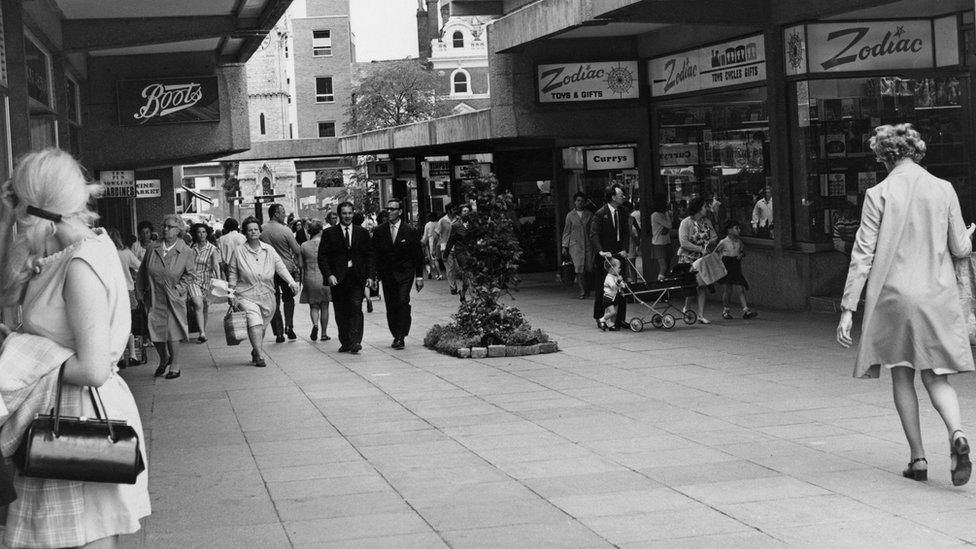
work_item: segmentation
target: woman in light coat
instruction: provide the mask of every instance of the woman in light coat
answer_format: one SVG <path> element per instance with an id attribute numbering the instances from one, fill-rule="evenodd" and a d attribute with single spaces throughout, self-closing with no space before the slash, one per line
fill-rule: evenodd
<path id="1" fill-rule="evenodd" d="M 917 480 L 927 480 L 927 463 L 923 447 L 914 377 L 917 369 L 933 404 L 947 427 L 951 457 L 952 483 L 957 486 L 967 483 L 971 472 L 968 442 L 963 432 L 957 396 L 947 375 L 975 370 L 952 260 L 970 256 L 971 238 L 976 226 L 965 227 L 956 193 L 951 184 L 933 176 L 916 163 L 925 155 L 925 143 L 910 124 L 879 126 L 870 141 L 871 148 L 890 173 L 886 179 L 866 192 L 860 225 L 854 243 L 836 338 L 845 349 L 853 343 L 851 336 L 852 314 L 856 311 L 863 288 L 867 285 L 861 341 L 853 376 L 860 378 L 878 378 L 881 366 L 891 370 L 894 400 L 912 455 L 903 476 Z"/>
<path id="2" fill-rule="evenodd" d="M 166 380 L 180 377 L 179 356 L 179 343 L 189 339 L 187 319 L 187 299 L 190 287 L 194 282 L 194 268 L 195 255 L 181 237 L 186 228 L 183 219 L 174 213 L 162 217 L 162 238 L 147 250 L 140 268 L 136 296 L 145 303 L 148 314 L 148 326 L 151 338 L 159 356 L 160 363 L 155 372 L 155 377 L 166 376 Z"/>
<path id="3" fill-rule="evenodd" d="M 593 254 L 588 237 L 593 214 L 584 208 L 587 198 L 585 194 L 578 192 L 574 195 L 574 209 L 567 214 L 565 221 L 562 238 L 563 255 L 571 258 L 576 274 L 576 283 L 579 290 L 578 299 L 585 299 L 588 293 L 585 281 L 589 278 L 592 271 Z"/>

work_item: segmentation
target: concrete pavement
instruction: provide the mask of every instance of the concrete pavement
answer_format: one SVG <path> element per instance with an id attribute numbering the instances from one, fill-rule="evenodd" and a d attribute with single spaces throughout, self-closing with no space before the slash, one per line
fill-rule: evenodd
<path id="1" fill-rule="evenodd" d="M 534 276 L 515 297 L 531 322 L 551 333 L 563 349 L 559 354 L 463 361 L 433 353 L 419 345 L 427 326 L 445 321 L 457 303 L 443 282 L 431 282 L 414 300 L 414 328 L 405 351 L 392 351 L 382 303 L 367 318 L 365 349 L 362 355 L 337 354 L 337 341 L 309 342 L 307 308 L 297 305 L 298 342 L 266 345 L 268 368 L 249 367 L 249 346 L 227 347 L 223 342 L 219 310 L 211 312 L 211 342 L 184 346 L 183 378 L 169 381 L 151 377 L 155 362 L 123 371 L 140 405 L 147 432 L 153 513 L 140 533 L 124 538 L 124 547 L 599 547 L 952 546 L 976 542 L 976 486 L 954 488 L 950 483 L 947 434 L 925 395 L 920 394 L 931 481 L 919 483 L 900 477 L 909 454 L 891 401 L 889 377 L 871 381 L 851 379 L 853 354 L 833 344 L 834 316 L 762 311 L 756 320 L 715 321 L 712 326 L 679 326 L 670 331 L 600 333 L 590 320 L 591 303 Z M 976 419 L 976 384 L 970 375 L 955 377 L 968 425 Z M 710 303 L 712 320 L 721 310 Z"/>

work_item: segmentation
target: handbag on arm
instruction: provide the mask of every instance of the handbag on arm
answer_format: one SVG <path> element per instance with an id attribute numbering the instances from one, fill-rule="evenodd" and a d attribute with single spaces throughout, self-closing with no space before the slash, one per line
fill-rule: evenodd
<path id="1" fill-rule="evenodd" d="M 87 387 L 95 412 L 96 418 L 65 416 L 61 414 L 61 399 L 63 387 L 64 364 L 59 371 L 55 404 L 50 414 L 37 414 L 29 426 L 19 447 L 14 456 L 14 460 L 25 476 L 48 479 L 123 484 L 134 484 L 139 474 L 145 470 L 138 434 L 125 420 L 109 420 L 97 388 Z"/>

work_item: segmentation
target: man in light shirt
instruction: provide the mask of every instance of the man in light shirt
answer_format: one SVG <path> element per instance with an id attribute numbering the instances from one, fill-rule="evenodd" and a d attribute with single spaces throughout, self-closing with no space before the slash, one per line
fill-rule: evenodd
<path id="1" fill-rule="evenodd" d="M 754 207 L 752 218 L 752 226 L 754 235 L 765 238 L 772 238 L 771 232 L 773 227 L 773 204 L 771 194 L 771 189 L 768 185 L 764 190 L 764 196 L 757 201 Z"/>
<path id="2" fill-rule="evenodd" d="M 299 279 L 298 259 L 301 253 L 300 247 L 289 227 L 285 225 L 286 215 L 284 206 L 280 204 L 271 204 L 268 211 L 270 220 L 262 226 L 261 241 L 271 245 L 279 255 L 293 278 Z M 275 279 L 276 309 L 271 322 L 272 330 L 276 337 L 276 342 L 281 343 L 285 341 L 285 335 L 290 340 L 297 339 L 293 326 L 295 299 L 295 294 L 287 283 L 276 274 Z"/>
<path id="3" fill-rule="evenodd" d="M 440 249 L 443 257 L 448 242 L 450 237 L 452 227 L 457 217 L 458 208 L 456 204 L 451 203 L 446 206 L 446 213 L 438 223 L 438 238 L 440 245 Z M 458 291 L 457 268 L 457 264 L 453 257 L 444 258 L 445 267 L 451 295 L 457 295 Z"/>
<path id="4" fill-rule="evenodd" d="M 227 218 L 224 223 L 222 233 L 216 242 L 221 256 L 220 265 L 225 281 L 228 276 L 227 265 L 235 249 L 246 241 L 246 237 L 239 231 L 239 224 L 237 220 L 233 218 Z"/>

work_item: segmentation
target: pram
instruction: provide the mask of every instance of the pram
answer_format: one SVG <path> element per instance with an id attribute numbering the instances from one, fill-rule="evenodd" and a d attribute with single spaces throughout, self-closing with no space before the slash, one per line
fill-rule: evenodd
<path id="1" fill-rule="evenodd" d="M 649 283 L 643 276 L 629 258 L 625 258 L 631 271 L 636 274 L 637 281 L 628 285 L 620 291 L 628 303 L 640 304 L 648 310 L 644 316 L 632 316 L 628 323 L 633 332 L 641 332 L 648 323 L 656 328 L 672 329 L 676 324 L 676 318 L 680 318 L 688 325 L 694 325 L 698 319 L 697 313 L 690 309 L 684 312 L 672 304 L 673 300 L 696 296 L 698 284 L 695 272 L 691 271 L 689 264 L 677 264 L 662 280 Z"/>

